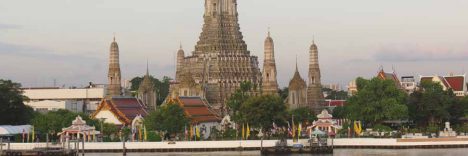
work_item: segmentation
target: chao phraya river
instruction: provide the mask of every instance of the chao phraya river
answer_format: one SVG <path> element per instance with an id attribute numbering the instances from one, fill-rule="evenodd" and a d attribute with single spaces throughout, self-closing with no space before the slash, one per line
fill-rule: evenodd
<path id="1" fill-rule="evenodd" d="M 468 148 L 454 148 L 452 149 L 335 149 L 334 154 L 324 155 L 320 156 L 468 156 Z M 247 151 L 243 152 L 207 152 L 185 153 L 128 153 L 127 156 L 152 156 L 156 155 L 161 156 L 214 156 L 255 156 L 260 155 L 260 151 Z M 118 153 L 97 153 L 93 154 L 86 154 L 86 156 L 108 156 L 123 155 Z M 289 156 L 306 156 L 309 154 L 293 154 Z"/>

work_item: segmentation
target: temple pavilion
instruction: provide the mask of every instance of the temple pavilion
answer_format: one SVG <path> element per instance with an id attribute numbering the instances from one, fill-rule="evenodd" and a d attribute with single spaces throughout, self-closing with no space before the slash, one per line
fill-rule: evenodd
<path id="1" fill-rule="evenodd" d="M 97 135 L 100 135 L 100 132 L 95 130 L 95 127 L 86 125 L 86 121 L 81 118 L 81 116 L 77 116 L 72 122 L 72 124 L 70 127 L 64 128 L 63 127 L 62 132 L 58 133 L 62 142 L 66 142 L 70 140 L 75 140 L 84 139 L 85 142 L 92 142 L 97 141 Z"/>
<path id="2" fill-rule="evenodd" d="M 318 130 L 326 132 L 328 132 L 328 134 L 335 134 L 343 127 L 338 124 L 337 120 L 333 119 L 333 116 L 330 114 L 328 112 L 325 108 L 321 113 L 317 115 L 318 120 L 314 121 L 312 125 L 312 126 L 307 127 L 308 131 Z"/>

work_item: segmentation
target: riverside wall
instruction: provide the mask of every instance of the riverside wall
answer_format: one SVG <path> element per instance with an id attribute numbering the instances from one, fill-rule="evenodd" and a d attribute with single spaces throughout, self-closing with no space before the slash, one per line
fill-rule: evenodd
<path id="1" fill-rule="evenodd" d="M 128 152 L 173 152 L 196 151 L 222 151 L 245 150 L 258 150 L 261 148 L 262 144 L 260 140 L 248 140 L 244 141 L 194 141 L 188 142 L 184 141 L 172 143 L 164 142 L 126 142 L 125 146 Z M 468 147 L 468 139 L 435 139 L 423 140 L 419 139 L 415 140 L 407 139 L 387 139 L 365 138 L 341 138 L 339 139 L 329 139 L 328 144 L 334 146 L 334 148 L 372 148 L 393 149 L 416 148 L 463 148 Z M 102 143 L 98 142 L 92 143 L 84 143 L 85 151 L 88 152 L 119 152 L 123 151 L 123 142 Z M 31 150 L 35 148 L 45 148 L 47 143 L 10 143 L 10 150 Z M 263 140 L 263 147 L 273 147 L 278 140 Z M 306 139 L 301 139 L 299 142 L 307 145 L 308 144 Z M 50 145 L 47 147 L 59 147 L 62 145 Z M 292 140 L 288 140 L 288 144 L 293 145 Z M 3 150 L 6 150 L 7 146 L 3 146 Z M 74 148 L 73 143 L 70 148 Z M 80 150 L 81 148 L 81 142 L 80 144 Z"/>

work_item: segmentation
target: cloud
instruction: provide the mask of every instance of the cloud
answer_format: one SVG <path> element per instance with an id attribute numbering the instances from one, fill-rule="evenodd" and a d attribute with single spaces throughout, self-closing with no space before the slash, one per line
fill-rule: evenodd
<path id="1" fill-rule="evenodd" d="M 6 24 L 0 23 L 0 30 L 5 29 L 18 29 L 21 27 L 18 25 Z"/>
<path id="2" fill-rule="evenodd" d="M 468 60 L 468 47 L 464 47 L 460 48 L 455 47 L 447 48 L 430 46 L 412 45 L 388 45 L 380 48 L 377 52 L 373 57 L 376 61 L 389 62 L 403 62 L 426 61 L 464 61 Z"/>
<path id="3" fill-rule="evenodd" d="M 51 61 L 59 61 L 74 62 L 95 61 L 101 61 L 100 59 L 78 55 L 71 55 L 57 54 L 49 52 L 47 52 L 51 50 L 44 49 L 39 47 L 30 46 L 26 45 L 20 45 L 1 42 L 0 43 L 0 55 L 7 55 L 12 56 L 25 57 L 44 60 Z"/>

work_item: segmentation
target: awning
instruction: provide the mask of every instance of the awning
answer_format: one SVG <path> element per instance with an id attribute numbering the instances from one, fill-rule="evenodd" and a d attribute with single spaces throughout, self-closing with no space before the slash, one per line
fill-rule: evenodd
<path id="1" fill-rule="evenodd" d="M 30 133 L 32 126 L 30 125 L 21 125 L 17 126 L 5 125 L 1 125 L 0 128 L 0 136 L 6 136 L 20 134 L 26 133 Z"/>

